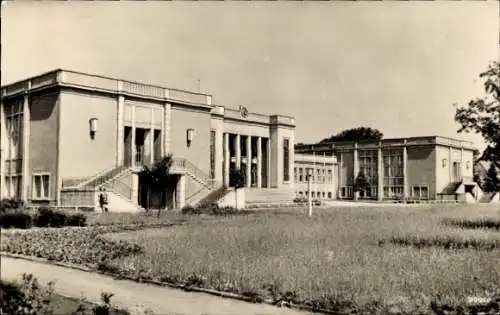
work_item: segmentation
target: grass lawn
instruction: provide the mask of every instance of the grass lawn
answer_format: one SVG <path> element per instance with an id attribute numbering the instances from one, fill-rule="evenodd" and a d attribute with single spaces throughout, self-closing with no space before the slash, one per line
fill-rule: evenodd
<path id="1" fill-rule="evenodd" d="M 500 221 L 500 211 L 491 206 L 463 205 L 455 206 L 438 205 L 422 207 L 387 207 L 331 209 L 316 209 L 312 218 L 306 218 L 304 209 L 217 218 L 217 220 L 192 219 L 181 226 L 108 234 L 104 237 L 111 240 L 125 240 L 144 247 L 144 252 L 115 260 L 113 264 L 128 273 L 173 281 L 190 278 L 201 286 L 242 293 L 286 295 L 296 301 L 315 303 L 330 307 L 345 301 L 363 307 L 376 301 L 388 304 L 400 301 L 409 309 L 415 311 L 435 300 L 439 303 L 455 305 L 463 304 L 465 297 L 478 294 L 484 296 L 489 289 L 500 289 L 500 233 L 493 228 L 463 229 L 455 225 L 442 223 L 446 219 L 455 218 L 464 221 L 480 218 Z M 483 246 L 458 249 L 462 243 L 472 240 Z M 457 242 L 457 248 L 445 244 Z M 418 248 L 421 241 L 428 241 Z"/>
<path id="2" fill-rule="evenodd" d="M 176 213 L 164 213 L 159 218 L 142 214 L 91 214 L 88 218 L 89 228 L 37 229 L 22 231 L 2 231 L 2 250 L 81 264 L 97 265 L 131 276 L 178 283 L 183 283 L 262 298 L 281 299 L 323 308 L 369 312 L 395 305 L 408 314 L 428 312 L 432 301 L 442 305 L 464 305 L 465 297 L 500 295 L 500 207 L 496 205 L 433 205 L 429 206 L 388 207 L 316 208 L 311 219 L 305 215 L 307 209 L 283 209 L 229 216 L 187 215 Z M 136 225 L 136 230 L 123 231 L 122 225 Z"/>

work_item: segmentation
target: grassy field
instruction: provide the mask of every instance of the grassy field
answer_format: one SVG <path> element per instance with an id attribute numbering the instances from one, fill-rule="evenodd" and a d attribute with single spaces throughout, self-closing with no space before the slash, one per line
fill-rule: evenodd
<path id="1" fill-rule="evenodd" d="M 27 230 L 2 230 L 1 250 L 14 253 L 41 257 L 89 266 L 136 278 L 151 279 L 238 293 L 260 299 L 284 300 L 323 308 L 360 313 L 386 314 L 388 308 L 395 308 L 407 314 L 428 313 L 430 304 L 462 306 L 467 296 L 500 296 L 500 207 L 496 205 L 434 205 L 430 206 L 386 207 L 364 207 L 315 209 L 313 217 L 307 217 L 305 209 L 281 209 L 227 216 L 207 215 L 184 215 L 180 213 L 165 213 L 160 216 L 139 214 L 89 214 L 88 219 L 89 227 L 52 229 L 42 228 Z"/>
<path id="2" fill-rule="evenodd" d="M 262 296 L 281 295 L 298 302 L 332 307 L 342 304 L 365 308 L 369 305 L 401 303 L 411 313 L 428 306 L 432 300 L 442 304 L 461 305 L 467 296 L 489 294 L 491 289 L 499 289 L 500 277 L 500 233 L 493 227 L 462 228 L 459 222 L 500 222 L 500 209 L 490 206 L 436 206 L 429 207 L 317 209 L 312 218 L 305 217 L 304 211 L 296 210 L 263 213 L 212 219 L 192 219 L 179 226 L 110 234 L 104 237 L 113 240 L 125 240 L 144 247 L 144 253 L 130 256 L 113 262 L 115 266 L 132 274 L 173 281 L 187 278 L 201 286 Z"/>

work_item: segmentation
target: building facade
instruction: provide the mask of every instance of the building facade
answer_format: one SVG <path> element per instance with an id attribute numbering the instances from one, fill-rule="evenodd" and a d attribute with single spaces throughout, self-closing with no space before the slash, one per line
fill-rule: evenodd
<path id="1" fill-rule="evenodd" d="M 161 87 L 124 80 L 64 70 L 54 71 L 2 87 L 2 101 L 0 113 L 1 138 L 0 177 L 0 198 L 18 198 L 31 203 L 46 203 L 58 205 L 95 205 L 95 190 L 104 186 L 115 198 L 142 205 L 144 188 L 139 181 L 137 171 L 144 165 L 150 165 L 171 153 L 174 159 L 171 169 L 173 189 L 152 202 L 159 206 L 178 207 L 199 202 L 213 191 L 229 185 L 230 169 L 244 169 L 245 185 L 250 189 L 273 188 L 293 192 L 294 130 L 294 119 L 288 116 L 251 113 L 245 108 L 233 109 L 212 104 L 211 95 Z"/>
<path id="2" fill-rule="evenodd" d="M 317 154 L 303 154 L 295 153 L 294 180 L 295 198 L 300 199 L 308 197 L 308 175 L 311 175 L 311 197 L 314 199 L 337 199 L 338 189 L 337 185 L 338 171 L 338 165 L 335 155 Z"/>
<path id="3" fill-rule="evenodd" d="M 468 193 L 473 195 L 477 185 L 473 182 L 473 157 L 474 149 L 473 143 L 444 137 L 433 136 L 431 137 L 416 137 L 401 139 L 385 139 L 379 142 L 362 141 L 354 143 L 350 142 L 325 143 L 296 146 L 296 154 L 320 154 L 334 155 L 338 161 L 337 194 L 339 199 L 350 199 L 354 197 L 353 186 L 359 173 L 363 173 L 370 187 L 362 193 L 361 198 L 380 200 L 391 199 L 412 199 L 429 200 L 457 198 L 457 195 Z"/>

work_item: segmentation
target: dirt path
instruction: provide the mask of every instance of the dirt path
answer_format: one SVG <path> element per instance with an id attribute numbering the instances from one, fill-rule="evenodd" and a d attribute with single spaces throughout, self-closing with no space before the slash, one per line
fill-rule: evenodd
<path id="1" fill-rule="evenodd" d="M 55 291 L 62 295 L 77 298 L 84 297 L 93 302 L 99 302 L 101 292 L 107 292 L 114 293 L 112 304 L 121 308 L 128 309 L 140 305 L 155 312 L 155 314 L 212 315 L 227 315 L 231 314 L 238 315 L 276 315 L 281 314 L 296 315 L 309 313 L 261 304 L 255 304 L 212 296 L 208 294 L 187 292 L 175 289 L 158 287 L 153 285 L 143 284 L 125 280 L 115 280 L 107 276 L 21 259 L 1 256 L 1 280 L 20 280 L 22 273 L 30 273 L 37 277 L 41 284 L 45 284 L 50 281 L 55 281 Z"/>

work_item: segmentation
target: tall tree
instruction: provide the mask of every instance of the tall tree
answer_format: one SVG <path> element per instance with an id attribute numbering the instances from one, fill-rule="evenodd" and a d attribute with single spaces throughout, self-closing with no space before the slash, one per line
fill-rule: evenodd
<path id="1" fill-rule="evenodd" d="M 490 64 L 487 70 L 478 76 L 484 80 L 485 95 L 474 99 L 470 100 L 467 105 L 460 106 L 455 104 L 456 108 L 455 119 L 461 126 L 458 132 L 474 132 L 480 134 L 484 139 L 488 147 L 483 154 L 483 159 L 489 160 L 496 163 L 500 160 L 500 68 L 500 62 L 496 61 Z"/>
<path id="2" fill-rule="evenodd" d="M 364 141 L 362 140 L 378 141 L 383 138 L 383 133 L 376 129 L 368 127 L 359 127 L 355 128 L 352 128 L 344 130 L 334 135 L 324 139 L 320 141 L 320 143 L 331 142 L 350 141 L 354 142 L 355 141 Z"/>
<path id="3" fill-rule="evenodd" d="M 483 188 L 485 192 L 496 192 L 500 191 L 500 181 L 495 165 L 491 163 L 483 182 Z"/>

